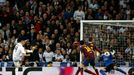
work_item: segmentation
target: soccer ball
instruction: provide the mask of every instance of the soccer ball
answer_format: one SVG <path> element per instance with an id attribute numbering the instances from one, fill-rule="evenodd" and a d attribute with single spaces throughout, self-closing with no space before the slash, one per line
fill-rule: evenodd
<path id="1" fill-rule="evenodd" d="M 105 52 L 104 55 L 106 56 L 110 56 L 110 53 L 109 52 Z"/>

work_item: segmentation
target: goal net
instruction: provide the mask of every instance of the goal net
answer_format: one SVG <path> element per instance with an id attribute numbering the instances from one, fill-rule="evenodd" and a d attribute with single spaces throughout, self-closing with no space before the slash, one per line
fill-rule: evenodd
<path id="1" fill-rule="evenodd" d="M 93 37 L 94 39 L 94 43 L 97 47 L 101 49 L 108 48 L 110 50 L 115 50 L 115 52 L 116 52 L 114 56 L 116 57 L 114 59 L 117 61 L 115 62 L 120 62 L 119 65 L 123 65 L 123 61 L 125 61 L 124 64 L 124 66 L 126 62 L 130 62 L 131 63 L 134 59 L 134 21 L 130 20 L 83 20 L 81 21 L 80 30 L 80 40 L 85 40 L 87 42 L 89 38 L 89 37 Z M 80 62 L 81 60 L 81 53 L 80 55 Z"/>

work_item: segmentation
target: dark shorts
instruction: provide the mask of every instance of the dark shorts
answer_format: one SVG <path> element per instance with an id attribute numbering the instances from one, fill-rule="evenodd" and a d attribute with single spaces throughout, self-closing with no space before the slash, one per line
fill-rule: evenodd
<path id="1" fill-rule="evenodd" d="M 81 63 L 85 66 L 89 66 L 90 63 L 91 66 L 95 66 L 95 60 L 91 59 L 93 60 L 89 59 L 83 59 L 85 60 Z"/>
<path id="2" fill-rule="evenodd" d="M 115 70 L 114 69 L 115 64 L 111 64 L 105 68 L 106 70 L 106 72 L 110 72 L 111 70 Z"/>

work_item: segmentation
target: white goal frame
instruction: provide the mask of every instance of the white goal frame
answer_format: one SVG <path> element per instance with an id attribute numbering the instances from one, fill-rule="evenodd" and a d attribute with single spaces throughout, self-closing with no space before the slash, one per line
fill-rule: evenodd
<path id="1" fill-rule="evenodd" d="M 82 23 L 91 23 L 89 24 L 93 23 L 97 24 L 98 22 L 98 24 L 103 23 L 101 24 L 106 23 L 122 23 L 120 22 L 124 23 L 129 22 L 130 23 L 134 23 L 134 20 L 81 20 L 80 23 L 80 40 L 83 40 L 83 30 L 84 24 Z M 115 26 L 119 26 L 130 27 L 134 27 L 134 25 L 125 26 L 123 25 L 118 24 L 118 25 L 113 24 L 115 25 L 111 24 L 106 24 L 108 25 Z M 80 51 L 80 63 L 82 60 L 82 56 Z"/>

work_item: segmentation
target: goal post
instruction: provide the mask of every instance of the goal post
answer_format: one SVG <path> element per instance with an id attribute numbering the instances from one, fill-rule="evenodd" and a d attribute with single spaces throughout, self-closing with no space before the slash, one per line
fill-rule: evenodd
<path id="1" fill-rule="evenodd" d="M 97 47 L 101 49 L 105 48 L 106 47 L 110 49 L 110 50 L 114 50 L 119 53 L 124 57 L 124 56 L 126 57 L 122 60 L 128 61 L 132 61 L 128 59 L 134 59 L 134 50 L 133 53 L 129 52 L 128 53 L 130 57 L 131 58 L 127 58 L 127 56 L 123 54 L 126 54 L 127 52 L 127 50 L 125 49 L 129 48 L 129 44 L 133 44 L 134 47 L 134 20 L 81 20 L 80 23 L 80 40 L 84 40 L 83 39 L 87 42 L 89 37 L 94 37 L 95 41 L 96 42 L 94 42 Z M 82 60 L 81 51 L 80 54 L 80 63 Z M 119 59 L 121 58 L 116 58 Z M 124 53 L 123 51 L 124 49 Z M 117 55 L 118 57 L 118 54 Z"/>

